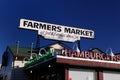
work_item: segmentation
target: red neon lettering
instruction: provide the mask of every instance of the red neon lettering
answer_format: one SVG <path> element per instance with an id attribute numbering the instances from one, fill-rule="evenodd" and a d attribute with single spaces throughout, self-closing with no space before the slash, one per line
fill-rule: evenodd
<path id="1" fill-rule="evenodd" d="M 96 53 L 96 58 L 100 60 L 104 59 L 103 58 L 103 55 L 100 53 Z"/>
<path id="2" fill-rule="evenodd" d="M 71 57 L 69 56 L 71 56 L 71 52 L 70 49 L 67 49 L 67 56 Z"/>
<path id="3" fill-rule="evenodd" d="M 120 55 L 117 55 L 117 61 L 120 61 Z"/>
<path id="4" fill-rule="evenodd" d="M 78 55 L 78 57 L 83 58 L 85 57 L 84 51 L 80 52 L 82 53 L 77 53 Z"/>
<path id="5" fill-rule="evenodd" d="M 63 51 L 62 49 L 62 54 L 60 55 L 71 57 L 85 58 L 94 59 L 102 60 L 113 61 L 120 61 L 120 55 L 110 56 L 108 54 L 104 53 L 105 54 L 101 53 L 98 53 L 85 51 L 78 52 L 74 51 L 72 51 L 69 49 L 64 49 Z"/>
<path id="6" fill-rule="evenodd" d="M 90 59 L 96 59 L 96 57 L 95 53 L 91 52 L 89 52 L 90 56 Z"/>
<path id="7" fill-rule="evenodd" d="M 89 58 L 90 57 L 89 52 L 85 52 L 85 58 Z"/>
<path id="8" fill-rule="evenodd" d="M 77 57 L 77 53 L 73 51 L 72 53 L 72 57 Z"/>

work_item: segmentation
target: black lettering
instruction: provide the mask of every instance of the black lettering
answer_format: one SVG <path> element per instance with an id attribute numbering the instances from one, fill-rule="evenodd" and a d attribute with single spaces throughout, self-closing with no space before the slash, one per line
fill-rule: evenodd
<path id="1" fill-rule="evenodd" d="M 57 27 L 57 32 L 61 32 L 62 31 L 60 26 Z"/>
<path id="2" fill-rule="evenodd" d="M 76 29 L 76 34 L 79 34 L 80 36 L 80 30 Z"/>
<path id="3" fill-rule="evenodd" d="M 51 25 L 47 25 L 47 30 L 51 30 Z"/>
<path id="4" fill-rule="evenodd" d="M 39 24 L 35 22 L 34 24 L 34 28 L 37 28 L 38 29 Z"/>
<path id="5" fill-rule="evenodd" d="M 56 26 L 53 25 L 52 27 L 52 31 L 56 31 Z"/>
<path id="6" fill-rule="evenodd" d="M 64 32 L 68 33 L 72 33 L 70 31 L 70 28 L 64 28 Z"/>
<path id="7" fill-rule="evenodd" d="M 28 22 L 29 21 L 24 21 L 23 26 L 26 26 Z"/>
<path id="8" fill-rule="evenodd" d="M 74 33 L 75 35 L 75 30 L 73 29 L 72 28 L 71 33 Z"/>
<path id="9" fill-rule="evenodd" d="M 86 31 L 86 36 L 89 36 L 89 31 Z"/>
<path id="10" fill-rule="evenodd" d="M 93 32 L 91 30 L 90 35 L 92 37 Z"/>
<path id="11" fill-rule="evenodd" d="M 82 31 L 81 29 L 81 35 L 85 35 L 85 31 Z"/>
<path id="12" fill-rule="evenodd" d="M 32 23 L 33 22 L 29 22 L 27 26 L 28 27 L 32 27 L 33 28 L 34 27 Z"/>
<path id="13" fill-rule="evenodd" d="M 43 29 L 46 30 L 46 24 L 39 24 L 39 29 Z"/>

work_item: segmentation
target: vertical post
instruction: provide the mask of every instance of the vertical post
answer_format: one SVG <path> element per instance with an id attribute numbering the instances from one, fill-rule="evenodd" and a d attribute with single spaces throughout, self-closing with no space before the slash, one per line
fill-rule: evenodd
<path id="1" fill-rule="evenodd" d="M 80 40 L 77 40 L 78 47 L 81 52 L 80 45 Z"/>
<path id="2" fill-rule="evenodd" d="M 19 41 L 17 41 L 16 44 L 17 48 L 16 53 L 17 54 L 16 59 L 17 61 L 17 58 L 19 50 Z"/>
<path id="3" fill-rule="evenodd" d="M 65 68 L 65 80 L 68 80 L 69 74 L 68 68 Z"/>
<path id="4" fill-rule="evenodd" d="M 39 51 L 40 45 L 39 35 L 37 35 L 36 45 L 36 49 L 38 49 Z"/>
<path id="5" fill-rule="evenodd" d="M 40 42 L 39 37 L 41 36 L 37 35 L 36 42 L 36 53 L 39 54 L 40 46 Z"/>
<path id="6" fill-rule="evenodd" d="M 32 59 L 32 53 L 33 45 L 33 41 L 31 44 L 31 51 L 30 49 L 31 52 L 30 59 Z"/>
<path id="7" fill-rule="evenodd" d="M 103 80 L 103 71 L 101 69 L 99 72 L 99 80 Z"/>
<path id="8" fill-rule="evenodd" d="M 101 70 L 96 70 L 96 80 L 103 80 L 104 76 L 103 75 L 103 71 Z"/>

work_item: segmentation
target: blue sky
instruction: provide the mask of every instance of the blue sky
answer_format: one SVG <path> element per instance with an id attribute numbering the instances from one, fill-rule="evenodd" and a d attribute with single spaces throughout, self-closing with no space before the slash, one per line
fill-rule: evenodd
<path id="1" fill-rule="evenodd" d="M 22 18 L 27 19 L 44 22 L 49 23 L 75 27 L 88 29 L 93 30 L 94 30 L 95 34 L 95 38 L 94 40 L 81 38 L 80 43 L 81 49 L 84 50 L 88 50 L 88 49 L 96 47 L 99 48 L 104 51 L 109 48 L 112 48 L 114 53 L 116 53 L 120 52 L 120 48 L 119 44 L 120 40 L 120 1 L 118 0 L 0 0 L 0 56 L 2 56 L 2 54 L 5 50 L 8 44 L 9 45 L 16 45 L 16 41 L 19 40 L 20 42 L 20 46 L 30 47 L 30 43 L 33 42 L 35 47 L 35 45 L 37 32 L 33 31 L 18 29 L 20 19 Z M 40 43 L 43 47 L 43 45 L 49 44 L 54 41 L 45 40 L 42 38 L 40 39 Z M 74 43 L 69 43 L 69 47 L 70 46 Z"/>

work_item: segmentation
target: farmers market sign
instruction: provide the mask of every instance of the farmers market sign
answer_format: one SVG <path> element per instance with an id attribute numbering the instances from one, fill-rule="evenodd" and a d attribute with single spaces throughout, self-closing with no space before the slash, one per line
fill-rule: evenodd
<path id="1" fill-rule="evenodd" d="M 73 42 L 77 40 L 80 40 L 81 37 L 85 38 L 89 38 L 93 39 L 94 37 L 94 31 L 86 29 L 76 28 L 65 26 L 53 24 L 43 22 L 33 21 L 34 20 L 21 19 L 20 22 L 19 28 L 31 30 L 35 30 L 38 31 L 38 35 L 40 35 L 47 39 L 50 39 L 64 41 Z"/>

